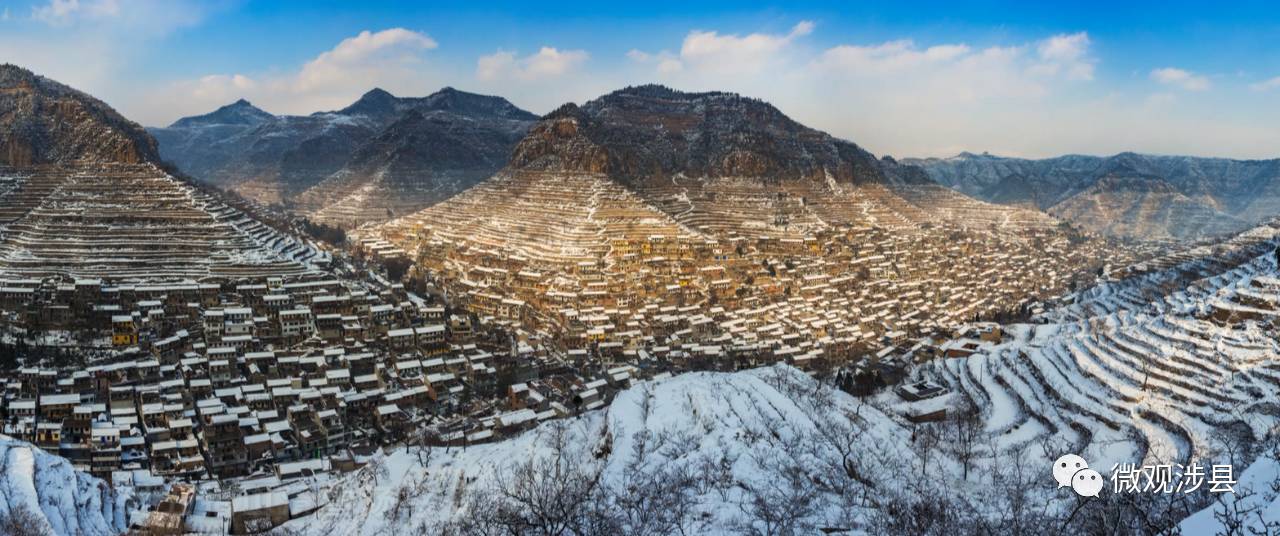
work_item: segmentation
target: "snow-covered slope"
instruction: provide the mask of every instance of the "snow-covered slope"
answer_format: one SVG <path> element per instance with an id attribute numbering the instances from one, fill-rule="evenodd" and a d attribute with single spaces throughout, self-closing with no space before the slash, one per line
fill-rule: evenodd
<path id="1" fill-rule="evenodd" d="M 1189 516 L 1179 524 L 1182 534 L 1193 535 L 1208 534 L 1273 534 L 1280 525 L 1280 494 L 1274 486 L 1280 482 L 1280 460 L 1274 451 L 1265 454 L 1243 471 L 1236 486 L 1238 493 L 1223 496 L 1220 501 Z"/>
<path id="2" fill-rule="evenodd" d="M 127 487 L 114 488 L 106 482 L 75 470 L 66 459 L 49 454 L 27 443 L 0 436 L 0 532 L 8 532 L 8 523 L 21 520 L 21 526 L 35 534 L 46 534 L 92 536 L 121 534 L 127 527 L 127 513 L 133 501 L 131 491 Z"/>
<path id="3" fill-rule="evenodd" d="M 520 502 L 494 504 L 491 493 L 566 498 L 595 481 L 597 490 L 608 489 L 607 507 L 628 513 L 626 504 L 658 516 L 670 515 L 668 530 L 678 525 L 693 533 L 717 533 L 755 524 L 753 509 L 772 507 L 755 501 L 780 504 L 792 494 L 803 494 L 807 505 L 797 521 L 801 527 L 860 526 L 870 519 L 860 501 L 852 501 L 854 489 L 864 489 L 845 476 L 845 466 L 887 473 L 908 469 L 916 458 L 909 452 L 883 451 L 881 447 L 909 445 L 910 431 L 876 409 L 839 392 L 816 390 L 814 381 L 793 368 L 781 366 L 738 373 L 694 373 L 655 383 L 645 383 L 620 394 L 609 408 L 574 419 L 553 422 L 506 441 L 460 449 L 434 449 L 425 467 L 413 449 L 393 451 L 337 484 L 328 496 L 334 500 L 314 515 L 292 521 L 287 527 L 308 534 L 430 534 L 454 522 L 454 529 L 480 519 L 505 520 L 516 514 L 507 510 Z M 633 518 L 616 527 L 623 534 L 643 532 Z M 813 479 L 831 479 L 827 485 Z"/>

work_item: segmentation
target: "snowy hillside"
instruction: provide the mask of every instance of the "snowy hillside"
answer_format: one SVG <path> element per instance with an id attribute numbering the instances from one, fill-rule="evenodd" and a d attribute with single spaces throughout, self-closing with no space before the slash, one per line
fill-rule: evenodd
<path id="1" fill-rule="evenodd" d="M 620 395 L 609 408 L 576 419 L 549 423 L 508 441 L 464 449 L 404 449 L 373 459 L 369 465 L 314 495 L 329 503 L 312 516 L 296 519 L 280 529 L 283 534 L 597 534 L 812 534 L 824 529 L 856 534 L 939 534 L 958 527 L 984 527 L 998 534 L 1053 528 L 1075 503 L 1045 477 L 1048 465 L 1040 448 L 1002 448 L 996 456 L 985 455 L 978 420 L 964 418 L 933 428 L 912 425 L 891 411 L 891 395 L 864 401 L 822 386 L 796 369 L 781 365 L 737 373 L 696 373 L 636 386 Z"/>
<path id="2" fill-rule="evenodd" d="M 133 501 L 129 488 L 112 486 L 104 481 L 74 470 L 66 459 L 45 452 L 29 444 L 0 435 L 0 533 L 42 535 L 48 534 L 93 536 L 121 534 L 127 527 L 127 513 Z"/>
<path id="3" fill-rule="evenodd" d="M 378 458 L 329 492 L 333 502 L 312 516 L 295 520 L 285 527 L 309 534 L 414 534 L 483 518 L 531 530 L 542 522 L 525 501 L 554 500 L 572 504 L 602 492 L 605 505 L 586 506 L 572 516 L 588 520 L 596 509 L 620 510 L 625 518 L 603 521 L 626 533 L 639 533 L 642 525 L 662 535 L 679 526 L 697 533 L 723 532 L 753 522 L 758 510 L 779 508 L 791 499 L 806 502 L 805 512 L 794 512 L 801 527 L 862 526 L 867 518 L 861 485 L 845 475 L 862 471 L 902 472 L 918 461 L 910 453 L 882 447 L 908 445 L 911 433 L 888 416 L 841 393 L 815 389 L 815 382 L 795 369 L 780 366 L 733 374 L 696 373 L 635 387 L 618 396 L 610 408 L 570 420 L 550 423 L 508 441 L 462 449 L 434 449 L 425 468 L 413 448 Z M 510 502 L 491 500 L 491 492 L 509 496 Z"/>

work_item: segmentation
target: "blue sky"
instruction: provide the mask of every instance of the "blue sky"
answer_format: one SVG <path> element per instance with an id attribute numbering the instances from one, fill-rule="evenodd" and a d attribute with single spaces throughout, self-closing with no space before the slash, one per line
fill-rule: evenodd
<path id="1" fill-rule="evenodd" d="M 1034 157 L 1071 153 L 1109 154 L 1122 151 L 1256 158 L 1280 156 L 1280 8 L 1260 2 L 1136 3 L 1118 7 L 1106 3 L 980 2 L 751 3 L 747 2 L 626 2 L 489 3 L 289 2 L 156 0 L 0 0 L 0 57 L 95 94 L 139 122 L 156 126 L 245 97 L 272 113 L 304 113 L 341 107 L 375 85 L 401 95 L 423 95 L 445 86 L 501 95 L 539 114 L 568 101 L 581 102 L 628 84 L 657 82 L 688 90 L 730 90 L 766 99 L 799 121 L 857 142 L 876 153 L 900 156 L 945 156 L 964 150 Z"/>

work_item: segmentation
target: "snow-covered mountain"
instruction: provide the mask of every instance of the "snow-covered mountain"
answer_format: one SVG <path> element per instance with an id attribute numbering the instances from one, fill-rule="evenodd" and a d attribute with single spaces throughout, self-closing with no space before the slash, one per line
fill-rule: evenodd
<path id="1" fill-rule="evenodd" d="M 171 128 L 183 128 L 233 126 L 253 127 L 277 118 L 273 115 L 256 107 L 244 99 L 240 99 L 235 102 L 221 107 L 214 111 L 207 114 L 182 118 L 172 123 Z"/>
<path id="2" fill-rule="evenodd" d="M 391 117 L 385 128 L 358 148 L 341 169 L 295 198 L 295 209 L 308 213 L 312 219 L 342 225 L 356 225 L 411 213 L 449 197 L 489 177 L 506 164 L 512 150 L 537 117 L 500 98 L 473 94 L 447 88 L 422 99 L 410 99 L 414 104 L 402 112 L 386 111 L 379 115 Z"/>
<path id="3" fill-rule="evenodd" d="M 75 470 L 66 459 L 47 453 L 32 445 L 0 435 L 0 534 L 102 536 L 121 534 L 128 528 L 128 512 L 137 507 L 131 488 L 113 486 L 106 482 Z"/>

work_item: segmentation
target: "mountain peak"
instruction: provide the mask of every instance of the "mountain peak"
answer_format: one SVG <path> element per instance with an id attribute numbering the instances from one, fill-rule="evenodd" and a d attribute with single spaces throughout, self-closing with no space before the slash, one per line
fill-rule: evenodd
<path id="1" fill-rule="evenodd" d="M 396 96 L 389 92 L 379 87 L 376 87 L 364 93 L 353 105 L 362 102 L 390 102 L 398 100 Z"/>
<path id="2" fill-rule="evenodd" d="M 741 96 L 736 93 L 716 91 L 704 92 L 686 92 L 659 84 L 651 83 L 623 88 L 602 97 L 603 100 L 612 97 L 638 97 L 689 101 L 712 97 L 727 97 L 740 98 Z"/>
<path id="3" fill-rule="evenodd" d="M 415 108 L 431 111 L 448 111 L 473 116 L 488 116 L 525 121 L 533 121 L 537 119 L 536 115 L 519 108 L 502 97 L 471 93 L 447 86 L 415 103 Z"/>
<path id="4" fill-rule="evenodd" d="M 4 63 L 0 65 L 0 86 L 8 87 L 15 82 L 23 80 L 31 81 L 37 77 L 34 73 L 27 69 L 20 66 L 8 63 Z"/>
<path id="5" fill-rule="evenodd" d="M 380 88 L 374 88 L 364 93 L 357 101 L 335 113 L 343 115 L 361 115 L 373 118 L 384 119 L 397 114 L 400 110 L 401 100 L 389 92 Z"/>
<path id="6" fill-rule="evenodd" d="M 952 159 L 965 160 L 965 159 L 972 160 L 978 159 L 997 160 L 1001 158 L 1001 157 L 996 156 L 987 151 L 984 151 L 980 153 L 976 153 L 969 151 L 963 151 L 957 155 Z"/>
<path id="7" fill-rule="evenodd" d="M 797 123 L 768 102 L 727 92 L 685 92 L 659 85 L 651 84 L 620 89 L 579 106 L 568 103 L 547 115 L 517 147 L 512 160 L 512 167 L 547 170 L 572 170 L 607 174 L 628 184 L 662 179 L 678 174 L 693 177 L 753 177 L 768 181 L 831 177 L 843 182 L 888 180 L 884 170 L 897 165 L 892 161 L 881 162 L 858 146 Z"/>
<path id="8" fill-rule="evenodd" d="M 272 114 L 258 108 L 245 99 L 241 98 L 232 103 L 222 106 L 210 113 L 197 116 L 184 117 L 174 122 L 170 127 L 177 128 L 222 125 L 254 126 L 275 118 Z"/>

